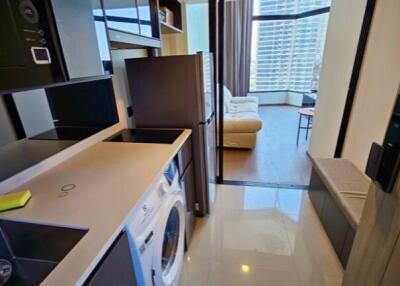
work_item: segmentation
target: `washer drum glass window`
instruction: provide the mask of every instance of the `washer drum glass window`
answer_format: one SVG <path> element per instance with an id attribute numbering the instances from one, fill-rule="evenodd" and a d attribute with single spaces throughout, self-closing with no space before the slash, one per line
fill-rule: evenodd
<path id="1" fill-rule="evenodd" d="M 169 215 L 166 226 L 164 235 L 162 251 L 162 258 L 161 265 L 163 274 L 166 275 L 169 271 L 175 260 L 177 252 L 179 242 L 180 230 L 180 221 L 179 212 L 177 207 L 173 207 Z"/>

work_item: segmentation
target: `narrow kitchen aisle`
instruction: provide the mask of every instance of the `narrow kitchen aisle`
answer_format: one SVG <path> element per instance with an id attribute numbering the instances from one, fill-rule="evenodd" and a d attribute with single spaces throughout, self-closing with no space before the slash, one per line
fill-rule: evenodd
<path id="1" fill-rule="evenodd" d="M 247 285 L 256 286 L 337 286 L 341 285 L 343 270 L 316 214 L 308 197 L 307 191 L 301 190 L 219 185 L 215 207 L 213 214 L 206 219 L 198 219 L 195 232 L 187 253 L 180 286 L 212 285 L 225 286 Z"/>

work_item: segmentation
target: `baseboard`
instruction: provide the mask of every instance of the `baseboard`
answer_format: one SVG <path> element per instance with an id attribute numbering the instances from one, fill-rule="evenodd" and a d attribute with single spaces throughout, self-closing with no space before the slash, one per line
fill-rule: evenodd
<path id="1" fill-rule="evenodd" d="M 223 180 L 222 184 L 225 185 L 246 186 L 261 187 L 268 188 L 289 189 L 297 189 L 308 190 L 310 186 L 306 185 L 288 184 L 275 183 L 259 182 L 246 181 L 232 180 Z"/>
<path id="2" fill-rule="evenodd" d="M 270 107 L 275 106 L 281 106 L 296 107 L 301 108 L 301 106 L 289 104 L 287 103 L 272 103 L 270 104 L 266 103 L 262 103 L 257 106 L 265 107 L 272 106 Z"/>

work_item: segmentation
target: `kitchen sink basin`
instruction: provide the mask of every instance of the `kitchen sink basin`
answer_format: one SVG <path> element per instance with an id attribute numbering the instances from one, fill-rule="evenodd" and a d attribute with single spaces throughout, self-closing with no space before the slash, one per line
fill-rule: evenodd
<path id="1" fill-rule="evenodd" d="M 125 129 L 115 134 L 110 138 L 106 139 L 105 141 L 117 142 L 138 143 L 147 143 L 168 144 L 173 144 L 176 139 L 182 134 L 183 130 L 181 129 L 152 129 L 154 128 L 144 129 L 139 128 L 135 129 Z"/>
<path id="2" fill-rule="evenodd" d="M 22 222 L 0 219 L 0 286 L 5 285 L 39 285 L 46 277 L 68 253 L 79 241 L 87 232 L 88 230 L 38 224 Z"/>

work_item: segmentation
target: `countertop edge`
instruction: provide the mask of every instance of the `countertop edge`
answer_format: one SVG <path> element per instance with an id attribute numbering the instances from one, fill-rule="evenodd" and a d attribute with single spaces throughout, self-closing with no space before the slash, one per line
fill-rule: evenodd
<path id="1" fill-rule="evenodd" d="M 172 145 L 177 145 L 173 152 L 171 152 L 170 158 L 165 162 L 163 167 L 153 179 L 151 183 L 143 193 L 140 198 L 136 203 L 131 209 L 125 218 L 115 230 L 113 234 L 97 255 L 92 262 L 87 268 L 75 285 L 83 285 L 92 272 L 111 246 L 115 240 L 124 228 L 128 220 L 135 211 L 136 205 L 141 203 L 144 199 L 146 195 L 154 185 L 156 183 L 156 179 L 163 174 L 163 170 L 167 168 L 169 163 L 179 151 L 187 140 L 191 136 L 192 132 L 190 129 L 185 129 L 184 131 L 176 140 Z M 121 143 L 107 142 L 113 144 L 125 144 Z M 46 285 L 45 282 L 40 285 Z M 47 278 L 43 281 L 46 282 Z"/>

